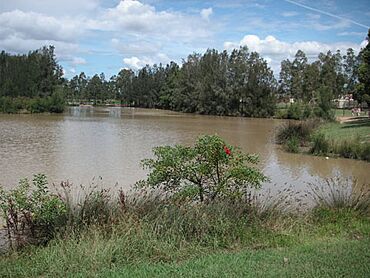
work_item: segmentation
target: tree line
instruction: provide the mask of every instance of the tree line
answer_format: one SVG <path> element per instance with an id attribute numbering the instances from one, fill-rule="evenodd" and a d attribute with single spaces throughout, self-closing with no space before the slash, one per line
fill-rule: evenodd
<path id="1" fill-rule="evenodd" d="M 322 53 L 318 55 L 317 59 L 310 63 L 307 57 L 303 51 L 299 50 L 292 61 L 288 59 L 281 62 L 281 67 L 279 83 L 278 96 L 294 98 L 304 104 L 316 104 L 316 108 L 327 109 L 332 100 L 347 95 L 352 94 L 353 98 L 357 101 L 359 105 L 363 104 L 369 108 L 370 102 L 370 42 L 357 55 L 351 47 L 343 54 L 338 50 L 334 53 L 329 50 L 326 54 Z M 367 37 L 367 41 L 370 41 L 370 28 Z M 320 112 L 325 114 L 325 111 Z"/>
<path id="2" fill-rule="evenodd" d="M 164 66 L 160 64 L 151 66 L 147 65 L 136 72 L 129 69 L 122 69 L 117 75 L 113 76 L 107 81 L 103 74 L 95 75 L 88 79 L 84 73 L 75 76 L 68 83 L 69 91 L 68 98 L 91 100 L 95 103 L 105 101 L 109 99 L 119 99 L 126 105 L 139 107 L 169 109 L 178 111 L 220 115 L 236 115 L 260 117 L 272 116 L 274 112 L 277 83 L 272 71 L 268 66 L 266 61 L 255 52 L 251 52 L 246 47 L 231 51 L 230 55 L 226 51 L 220 52 L 214 49 L 208 50 L 203 54 L 190 54 L 180 67 L 175 61 Z"/>
<path id="3" fill-rule="evenodd" d="M 350 47 L 344 55 L 340 51 L 334 52 L 320 53 L 316 59 L 310 62 L 305 53 L 299 49 L 293 60 L 286 59 L 281 62 L 281 70 L 278 79 L 266 62 L 257 52 L 250 52 L 246 46 L 229 52 L 210 49 L 203 54 L 194 53 L 190 55 L 179 64 L 172 62 L 166 65 L 147 65 L 136 71 L 129 69 L 121 69 L 118 74 L 107 79 L 103 73 L 89 77 L 82 72 L 69 80 L 63 78 L 63 72 L 55 57 L 53 46 L 45 47 L 24 55 L 11 55 L 2 51 L 0 55 L 0 106 L 7 107 L 14 98 L 22 100 L 26 99 L 39 100 L 32 105 L 26 101 L 32 112 L 39 112 L 65 99 L 72 103 L 83 103 L 102 104 L 116 101 L 128 106 L 167 109 L 178 111 L 205 114 L 257 117 L 268 117 L 276 115 L 276 103 L 294 98 L 296 104 L 290 106 L 287 114 L 279 116 L 290 118 L 302 118 L 311 116 L 328 117 L 333 99 L 350 93 L 360 103 L 369 103 L 369 83 L 370 43 L 357 54 Z M 48 103 L 40 105 L 43 99 L 48 99 Z"/>
<path id="4" fill-rule="evenodd" d="M 27 110 L 31 112 L 59 112 L 63 111 L 64 103 L 64 96 L 62 91 L 63 85 L 67 83 L 63 76 L 62 67 L 58 64 L 56 59 L 53 46 L 45 47 L 22 55 L 12 55 L 2 50 L 0 54 L 0 111 L 7 112 L 16 112 L 20 110 Z"/>

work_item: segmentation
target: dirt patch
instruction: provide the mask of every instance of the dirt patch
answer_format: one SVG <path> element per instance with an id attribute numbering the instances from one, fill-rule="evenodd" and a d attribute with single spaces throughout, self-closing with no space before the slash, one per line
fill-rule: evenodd
<path id="1" fill-rule="evenodd" d="M 356 116 L 339 116 L 335 118 L 337 119 L 336 120 L 340 122 L 341 124 L 344 123 L 356 121 L 360 119 L 365 119 L 369 117 L 363 116 L 358 117 Z"/>

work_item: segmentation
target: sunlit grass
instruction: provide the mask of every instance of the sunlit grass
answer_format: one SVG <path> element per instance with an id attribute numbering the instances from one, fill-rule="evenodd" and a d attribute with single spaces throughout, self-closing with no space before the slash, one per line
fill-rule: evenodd
<path id="1" fill-rule="evenodd" d="M 343 123 L 333 122 L 327 123 L 323 125 L 319 128 L 318 132 L 323 133 L 328 140 L 332 140 L 335 142 L 354 139 L 358 138 L 362 141 L 366 141 L 370 142 L 370 119 L 363 118 L 365 119 L 361 119 Z"/>

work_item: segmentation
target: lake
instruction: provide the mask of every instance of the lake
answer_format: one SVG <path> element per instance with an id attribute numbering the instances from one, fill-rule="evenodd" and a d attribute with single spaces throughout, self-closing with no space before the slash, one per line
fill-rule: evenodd
<path id="1" fill-rule="evenodd" d="M 122 188 L 127 189 L 138 180 L 145 178 L 146 173 L 140 166 L 141 159 L 150 157 L 152 148 L 159 145 L 192 144 L 197 136 L 204 134 L 219 134 L 230 144 L 240 146 L 244 151 L 260 155 L 260 167 L 271 180 L 266 186 L 279 188 L 290 185 L 299 190 L 305 188 L 307 182 L 314 182 L 328 177 L 339 176 L 356 178 L 362 183 L 369 180 L 370 163 L 347 159 L 328 159 L 307 155 L 285 153 L 279 145 L 274 144 L 275 129 L 284 121 L 272 119 L 259 119 L 194 115 L 160 110 L 112 107 L 106 108 L 78 107 L 69 107 L 64 114 L 0 115 L 0 184 L 7 188 L 11 188 L 23 177 L 31 178 L 34 173 L 45 173 L 51 182 L 58 183 L 63 180 L 68 180 L 74 184 L 88 184 L 101 178 L 101 182 L 105 187 Z"/>

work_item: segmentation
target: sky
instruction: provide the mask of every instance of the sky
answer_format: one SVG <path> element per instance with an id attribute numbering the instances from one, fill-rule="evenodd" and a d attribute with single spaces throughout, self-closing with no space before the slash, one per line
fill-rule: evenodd
<path id="1" fill-rule="evenodd" d="M 321 1 L 315 0 L 219 0 L 210 1 L 180 0 L 175 1 L 161 0 L 17 0 L 0 0 L 0 49 L 15 54 L 23 54 L 46 45 L 54 45 L 58 62 L 62 65 L 65 77 L 70 78 L 82 71 L 90 76 L 103 72 L 108 77 L 116 74 L 123 68 L 139 69 L 147 64 L 175 62 L 179 63 L 191 53 L 203 53 L 209 48 L 229 51 L 240 46 L 248 46 L 249 50 L 259 52 L 267 61 L 276 74 L 280 69 L 280 62 L 284 59 L 292 59 L 297 50 L 301 48 L 312 61 L 321 52 L 341 50 L 344 54 L 346 49 L 351 47 L 357 52 L 366 45 L 366 37 L 370 24 L 370 5 L 369 0 L 336 1 L 332 0 Z"/>

